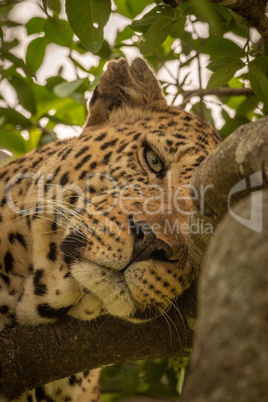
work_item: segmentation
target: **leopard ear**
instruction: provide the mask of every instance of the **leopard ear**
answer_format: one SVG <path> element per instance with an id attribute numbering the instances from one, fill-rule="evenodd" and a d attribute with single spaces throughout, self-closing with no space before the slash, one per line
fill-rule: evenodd
<path id="1" fill-rule="evenodd" d="M 119 61 L 112 61 L 108 63 L 107 69 L 102 76 L 99 83 L 94 92 L 90 102 L 90 112 L 85 126 L 99 125 L 107 121 L 111 112 L 116 109 L 126 106 L 145 108 L 167 103 L 166 102 L 163 93 L 155 76 L 152 71 L 144 60 L 140 58 L 136 58 L 129 67 L 126 59 L 119 59 Z"/>

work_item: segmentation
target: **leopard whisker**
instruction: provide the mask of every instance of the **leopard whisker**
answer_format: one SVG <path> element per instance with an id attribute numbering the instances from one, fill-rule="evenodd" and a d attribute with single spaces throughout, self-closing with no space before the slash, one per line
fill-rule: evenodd
<path id="1" fill-rule="evenodd" d="M 163 316 L 165 316 L 171 323 L 175 329 L 176 332 L 179 340 L 180 348 L 181 349 L 183 349 L 181 337 L 178 329 L 175 323 L 174 322 L 165 310 L 160 307 L 160 308 L 163 312 Z"/>
<path id="2" fill-rule="evenodd" d="M 74 310 L 77 306 L 79 302 L 83 297 L 83 296 L 87 294 L 87 293 L 84 289 L 83 291 L 79 297 L 78 298 L 74 306 L 73 305 Z"/>
<path id="3" fill-rule="evenodd" d="M 185 321 L 183 316 L 178 306 L 170 299 L 166 297 L 165 297 L 171 305 L 175 308 L 179 315 L 183 326 L 183 328 L 185 339 L 186 345 L 188 344 L 187 333 L 186 327 L 185 325 Z"/>
<path id="4" fill-rule="evenodd" d="M 169 320 L 169 318 L 164 310 L 158 305 L 156 305 L 156 309 L 157 308 L 161 315 L 162 316 L 163 316 L 168 326 L 170 335 L 170 340 L 172 340 L 172 333 L 170 324 L 168 318 Z"/>

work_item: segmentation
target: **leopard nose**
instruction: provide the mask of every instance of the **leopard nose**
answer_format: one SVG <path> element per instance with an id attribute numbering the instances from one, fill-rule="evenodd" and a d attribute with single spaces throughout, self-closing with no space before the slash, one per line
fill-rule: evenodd
<path id="1" fill-rule="evenodd" d="M 151 259 L 157 260 L 161 260 L 168 261 L 172 256 L 173 252 L 170 246 L 166 242 L 161 239 L 157 238 L 151 227 L 149 223 L 145 221 L 139 221 L 132 227 L 132 231 L 135 237 L 132 256 L 130 261 L 143 261 Z"/>

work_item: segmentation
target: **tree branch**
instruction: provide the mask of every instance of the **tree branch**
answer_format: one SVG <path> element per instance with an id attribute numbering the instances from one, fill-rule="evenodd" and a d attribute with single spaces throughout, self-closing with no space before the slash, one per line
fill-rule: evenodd
<path id="1" fill-rule="evenodd" d="M 18 327 L 0 333 L 0 391 L 12 400 L 27 390 L 32 389 L 56 379 L 67 377 L 73 374 L 106 365 L 151 358 L 189 355 L 189 349 L 192 345 L 193 333 L 189 326 L 196 316 L 196 283 L 177 300 L 177 305 L 180 313 L 174 308 L 168 312 L 169 324 L 167 324 L 165 317 L 161 317 L 156 320 L 141 324 L 136 324 L 106 316 L 93 321 L 80 321 L 71 319 L 48 325 L 40 325 L 36 327 Z"/>
<path id="2" fill-rule="evenodd" d="M 261 223 L 260 231 L 255 231 L 248 227 L 244 226 L 229 213 L 224 218 L 220 224 L 210 244 L 202 272 L 202 278 L 199 295 L 199 318 L 196 339 L 190 363 L 191 370 L 183 392 L 182 402 L 238 402 L 267 401 L 268 393 L 267 387 L 268 381 L 268 322 L 267 318 L 268 304 L 267 290 L 268 286 L 268 272 L 267 268 L 268 254 L 267 242 L 268 236 L 268 190 L 262 191 L 262 197 L 253 204 L 251 195 L 242 200 L 234 207 L 232 212 L 240 216 L 242 211 L 244 217 L 250 218 L 254 206 L 254 217 L 255 223 Z"/>
<path id="3" fill-rule="evenodd" d="M 212 90 L 198 89 L 193 90 L 185 91 L 182 92 L 183 97 L 183 101 L 180 105 L 180 107 L 184 108 L 185 106 L 191 98 L 191 97 L 196 96 L 203 98 L 208 95 L 215 95 L 219 97 L 241 96 L 254 96 L 255 94 L 251 88 L 244 88 L 246 87 L 239 88 L 219 87 L 217 88 Z"/>

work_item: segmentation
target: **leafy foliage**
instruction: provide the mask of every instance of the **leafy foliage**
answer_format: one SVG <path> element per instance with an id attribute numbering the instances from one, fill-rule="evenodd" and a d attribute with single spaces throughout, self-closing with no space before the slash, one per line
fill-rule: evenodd
<path id="1" fill-rule="evenodd" d="M 66 0 L 64 4 L 59 0 L 41 0 L 24 25 L 20 21 L 20 10 L 25 9 L 31 4 L 24 0 L 2 0 L 0 7 L 1 74 L 0 95 L 0 147 L 8 149 L 18 156 L 36 147 L 56 139 L 59 132 L 70 126 L 81 128 L 86 118 L 86 100 L 98 81 L 104 66 L 108 60 L 129 55 L 131 50 L 135 55 L 139 51 L 159 73 L 168 101 L 192 111 L 216 126 L 224 138 L 240 125 L 263 116 L 268 112 L 268 45 L 253 29 L 249 29 L 245 20 L 224 6 L 211 3 L 207 0 L 194 0 L 182 3 L 174 9 L 160 0 L 104 0 Z M 130 395 L 136 392 L 143 395 L 162 395 L 177 396 L 184 378 L 185 362 L 165 361 L 159 360 L 155 362 L 129 363 L 122 367 L 108 367 L 103 375 L 103 387 L 107 392 L 107 400 L 116 399 L 121 395 Z M 54 59 L 64 58 L 56 71 L 47 72 L 46 59 L 52 51 Z M 113 33 L 112 27 L 117 21 L 121 18 L 120 27 Z M 242 88 L 252 88 L 251 96 L 245 95 Z M 65 73 L 66 65 L 72 70 L 71 77 Z M 222 87 L 232 90 L 229 95 L 221 91 Z"/>
<path id="2" fill-rule="evenodd" d="M 175 9 L 158 0 L 116 0 L 111 5 L 111 0 L 67 0 L 64 6 L 60 0 L 40 0 L 38 12 L 32 14 L 24 26 L 20 22 L 19 11 L 26 1 L 1 1 L 0 9 L 1 23 L 0 36 L 2 44 L 0 56 L 3 62 L 0 69 L 2 83 L 0 87 L 0 146 L 5 147 L 19 155 L 39 145 L 55 139 L 60 127 L 69 125 L 82 126 L 86 115 L 86 98 L 97 82 L 105 63 L 110 59 L 128 55 L 131 49 L 135 52 L 139 51 L 161 75 L 164 90 L 170 102 L 193 111 L 216 126 L 224 137 L 241 124 L 266 115 L 268 108 L 268 46 L 254 29 L 248 29 L 246 21 L 225 7 L 205 0 L 184 2 Z M 53 47 L 65 49 L 65 59 L 56 73 L 48 74 L 44 70 L 45 60 Z M 120 15 L 124 20 L 112 39 L 110 34 L 111 28 L 105 31 L 105 25 Z M 98 65 L 88 68 L 88 53 L 94 55 Z M 234 96 L 222 96 L 221 87 L 233 89 Z M 66 62 L 73 70 L 71 81 L 64 73 Z M 242 87 L 253 88 L 251 96 L 241 93 Z M 19 51 L 26 38 L 28 45 L 24 52 Z M 14 100 L 5 92 L 11 88 Z M 86 77 L 91 79 L 90 86 Z"/>
<path id="3" fill-rule="evenodd" d="M 102 370 L 101 379 L 102 398 L 103 402 L 117 401 L 135 395 L 142 399 L 146 396 L 168 398 L 171 400 L 178 397 L 181 392 L 181 383 L 184 379 L 184 374 L 187 369 L 188 358 L 180 359 L 158 359 L 146 361 L 128 362 L 120 366 L 111 366 Z"/>

